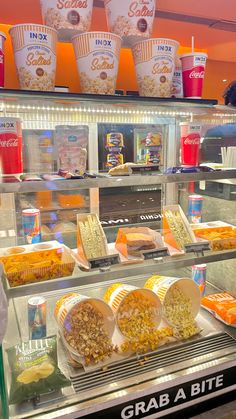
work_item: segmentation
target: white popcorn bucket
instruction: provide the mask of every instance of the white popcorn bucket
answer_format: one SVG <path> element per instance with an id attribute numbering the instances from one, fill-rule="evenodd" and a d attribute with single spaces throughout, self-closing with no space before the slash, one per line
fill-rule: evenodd
<path id="1" fill-rule="evenodd" d="M 115 325 L 115 321 L 113 312 L 111 308 L 103 300 L 96 298 L 92 298 L 72 292 L 72 293 L 67 294 L 57 301 L 55 306 L 54 313 L 55 318 L 59 327 L 60 334 L 66 347 L 71 354 L 73 359 L 83 364 L 84 363 L 83 356 L 78 353 L 75 349 L 71 347 L 64 337 L 63 330 L 70 330 L 70 321 L 69 316 L 72 310 L 80 305 L 85 302 L 89 303 L 95 308 L 103 315 L 104 323 L 104 328 L 111 339 L 114 333 Z"/>
<path id="2" fill-rule="evenodd" d="M 93 0 L 81 0 L 77 1 L 59 0 L 41 0 L 41 9 L 43 21 L 44 24 L 57 30 L 58 32 L 58 37 L 60 41 L 69 42 L 73 36 L 80 33 L 89 31 L 91 26 L 92 13 L 93 5 Z"/>
<path id="3" fill-rule="evenodd" d="M 155 307 L 155 318 L 154 320 L 156 329 L 159 326 L 162 318 L 162 305 L 158 296 L 151 290 L 143 288 L 139 288 L 131 285 L 121 284 L 116 288 L 112 291 L 109 297 L 107 302 L 115 314 L 116 322 L 118 318 L 122 313 L 122 304 L 127 297 L 132 293 L 138 293 L 142 295 L 145 299 L 150 301 L 150 303 L 154 303 Z M 117 327 L 124 336 L 124 333 L 120 329 L 117 322 Z M 108 291 L 109 293 L 109 288 Z"/>
<path id="4" fill-rule="evenodd" d="M 182 63 L 178 55 L 176 56 L 175 65 L 175 69 L 173 77 L 172 92 L 172 97 L 179 98 L 183 98 L 183 82 L 182 67 Z"/>
<path id="5" fill-rule="evenodd" d="M 104 0 L 107 21 L 108 29 L 109 31 L 118 35 L 122 38 L 124 48 L 125 47 L 131 47 L 135 43 L 141 40 L 147 39 L 151 37 L 155 15 L 156 0 L 145 0 L 145 2 L 130 0 Z"/>
<path id="6" fill-rule="evenodd" d="M 56 30 L 46 26 L 34 24 L 20 24 L 13 27 L 9 30 L 12 40 L 15 61 L 17 69 L 18 77 L 21 89 L 28 90 L 53 91 L 55 86 L 56 62 L 56 54 L 57 32 Z"/>
<path id="7" fill-rule="evenodd" d="M 179 43 L 174 40 L 163 38 L 157 38 L 136 43 L 132 49 L 140 95 L 142 96 L 155 97 L 171 97 L 174 71 L 175 71 L 175 59 Z"/>
<path id="8" fill-rule="evenodd" d="M 162 276 L 154 275 L 145 283 L 144 287 L 153 291 L 159 298 L 163 306 L 163 316 L 167 322 L 172 326 L 176 326 L 176 324 L 172 324 L 165 314 L 165 300 L 168 293 L 173 285 L 178 285 L 178 286 L 185 296 L 189 298 L 191 302 L 191 313 L 194 319 L 195 319 L 199 312 L 200 308 L 200 303 L 201 297 L 200 293 L 199 288 L 193 280 L 188 278 L 179 278 Z"/>
<path id="9" fill-rule="evenodd" d="M 76 58 L 82 93 L 99 94 L 106 94 L 113 95 L 115 92 L 118 69 L 121 44 L 121 39 L 119 36 L 106 32 L 91 32 L 78 35 L 72 38 L 72 41 Z"/>

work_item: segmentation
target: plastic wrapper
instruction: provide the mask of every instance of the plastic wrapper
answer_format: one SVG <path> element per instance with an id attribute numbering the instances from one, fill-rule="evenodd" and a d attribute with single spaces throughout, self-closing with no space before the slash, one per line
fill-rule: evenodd
<path id="1" fill-rule="evenodd" d="M 186 244 L 196 243 L 196 238 L 184 213 L 182 209 L 179 205 L 171 205 L 169 206 L 163 207 L 163 223 L 164 241 L 169 245 L 183 252 Z"/>
<path id="2" fill-rule="evenodd" d="M 236 327 L 236 299 L 229 294 L 225 292 L 226 293 L 219 293 L 206 296 L 201 300 L 201 306 L 212 313 L 216 318 L 224 323 L 229 326 Z"/>
<path id="3" fill-rule="evenodd" d="M 63 387 L 70 386 L 70 381 L 63 375 L 58 366 L 57 355 L 57 343 L 56 336 L 53 337 L 39 340 L 24 342 L 12 347 L 7 350 L 9 364 L 11 372 L 10 404 L 20 403 L 26 400 L 32 399 L 40 395 L 61 389 Z"/>

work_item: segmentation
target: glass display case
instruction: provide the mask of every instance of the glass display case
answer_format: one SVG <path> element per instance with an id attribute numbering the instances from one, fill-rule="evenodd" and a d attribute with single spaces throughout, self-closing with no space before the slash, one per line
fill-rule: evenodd
<path id="1" fill-rule="evenodd" d="M 191 278 L 193 265 L 207 264 L 207 278 L 206 295 L 225 291 L 236 297 L 234 280 L 236 249 L 233 239 L 227 246 L 212 247 L 209 240 L 197 240 L 196 227 L 188 210 L 188 195 L 200 194 L 203 198 L 202 221 L 205 227 L 232 228 L 236 221 L 234 195 L 236 168 L 221 165 L 221 152 L 225 139 L 223 134 L 218 134 L 211 128 L 236 123 L 236 113 L 234 109 L 217 106 L 216 102 L 204 100 L 186 100 L 78 95 L 59 93 L 31 93 L 4 90 L 0 95 L 0 122 L 18 118 L 22 126 L 23 149 L 23 173 L 2 174 L 0 186 L 0 259 L 4 266 L 3 283 L 9 304 L 7 332 L 3 342 L 3 359 L 7 394 L 14 392 L 15 382 L 19 386 L 15 404 L 4 399 L 4 416 L 12 418 L 42 417 L 55 418 L 128 418 L 161 417 L 232 391 L 236 388 L 235 376 L 236 360 L 235 329 L 217 320 L 208 312 L 200 307 L 200 290 L 193 305 L 198 301 L 197 332 L 178 339 L 172 334 L 152 347 L 120 353 L 120 340 L 114 331 L 115 354 L 105 362 L 87 364 L 72 356 L 58 319 L 57 301 L 69 293 L 77 293 L 99 301 L 117 283 L 142 289 L 147 280 L 154 275 L 170 278 Z M 49 339 L 56 335 L 58 362 L 54 361 L 53 371 L 44 376 L 31 370 L 27 378 L 17 376 L 16 372 L 22 359 L 28 356 L 28 369 L 37 367 L 30 358 L 37 345 L 39 351 L 45 335 Z M 183 123 L 201 127 L 200 167 L 192 173 L 187 164 L 182 174 L 171 168 L 180 167 L 181 127 Z M 132 228 L 137 233 L 151 232 L 162 241 L 160 245 L 151 247 L 144 241 L 133 244 L 131 257 L 119 250 L 117 243 L 120 232 Z M 174 248 L 168 238 L 165 223 L 169 221 L 172 234 L 170 215 L 177 209 L 192 240 L 181 248 Z M 94 240 L 91 245 L 98 249 L 104 239 L 106 252 L 86 257 L 79 251 L 82 240 Z M 77 152 L 76 140 L 84 151 L 86 175 L 78 171 L 72 178 L 67 176 L 81 157 Z M 127 162 L 137 163 L 129 174 L 112 176 L 107 172 L 118 164 Z M 38 339 L 32 339 L 32 327 L 36 325 L 42 333 L 44 310 L 46 310 L 46 330 Z M 29 314 L 36 297 L 42 299 L 32 326 Z M 61 384 L 46 381 L 56 370 Z M 170 321 L 159 325 L 168 334 L 171 328 Z M 24 392 L 31 384 L 36 393 L 27 397 Z M 93 224 L 83 238 L 83 228 L 87 222 Z M 36 260 L 34 267 L 27 265 L 28 255 Z M 46 263 L 49 253 L 52 257 L 50 269 Z M 33 234 L 29 234 L 29 225 L 33 218 Z M 44 341 L 43 354 L 50 345 Z M 234 136 L 226 146 L 234 146 Z M 62 260 L 58 261 L 58 248 L 62 253 Z M 37 382 L 47 383 L 38 390 Z M 18 354 L 13 361 L 12 353 Z"/>

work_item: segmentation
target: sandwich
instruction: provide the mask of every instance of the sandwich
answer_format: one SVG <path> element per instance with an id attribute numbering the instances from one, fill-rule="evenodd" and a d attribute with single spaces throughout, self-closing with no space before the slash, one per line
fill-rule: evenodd
<path id="1" fill-rule="evenodd" d="M 134 256 L 140 256 L 143 251 L 154 249 L 156 248 L 156 244 L 152 236 L 148 234 L 140 233 L 127 233 L 126 236 L 127 251 L 129 255 Z"/>

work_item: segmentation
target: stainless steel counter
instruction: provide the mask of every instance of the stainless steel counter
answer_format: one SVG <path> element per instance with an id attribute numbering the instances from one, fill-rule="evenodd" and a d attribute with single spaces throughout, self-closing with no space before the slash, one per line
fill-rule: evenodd
<path id="1" fill-rule="evenodd" d="M 197 320 L 202 330 L 201 334 L 184 342 L 171 344 L 160 348 L 156 351 L 142 356 L 133 356 L 126 360 L 109 365 L 108 369 L 88 372 L 68 367 L 63 349 L 59 343 L 59 362 L 62 369 L 70 378 L 72 383 L 71 387 L 63 390 L 62 393 L 56 393 L 45 396 L 34 402 L 25 403 L 20 406 L 10 406 L 10 417 L 17 419 L 32 417 L 54 418 L 61 417 L 66 418 L 93 417 L 93 413 L 98 417 L 105 418 L 109 417 L 125 419 L 129 417 L 127 413 L 120 413 L 128 406 L 133 405 L 133 400 L 141 398 L 145 399 L 177 388 L 184 387 L 189 382 L 195 380 L 205 380 L 205 377 L 222 375 L 224 371 L 233 370 L 236 365 L 236 329 L 226 326 L 215 319 L 206 310 L 201 310 Z M 18 339 L 28 339 L 27 313 L 27 305 L 28 297 L 21 297 L 14 300 L 10 307 L 10 324 L 16 326 L 9 328 L 5 343 L 5 347 L 14 345 Z M 48 310 L 48 335 L 55 334 L 57 329 L 53 314 L 54 302 L 66 292 L 61 290 L 42 294 L 47 298 Z M 96 290 L 90 284 L 78 288 L 80 293 L 91 296 L 102 297 L 105 289 L 109 284 L 100 283 Z M 198 402 L 230 390 L 236 388 L 236 383 L 225 388 L 219 388 L 199 398 Z M 180 408 L 180 406 L 173 406 L 160 413 L 156 412 L 154 416 L 129 416 L 132 417 L 162 417 Z M 146 278 L 140 276 L 136 281 L 136 285 L 142 286 Z M 212 293 L 218 290 L 208 285 L 208 292 Z M 185 402 L 182 406 L 186 407 L 197 400 Z M 104 409 L 108 409 L 107 417 Z M 114 413 L 110 413 L 112 409 L 115 409 Z M 8 370 L 6 359 L 6 372 Z"/>

